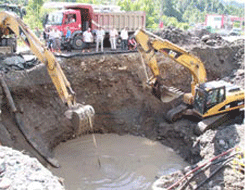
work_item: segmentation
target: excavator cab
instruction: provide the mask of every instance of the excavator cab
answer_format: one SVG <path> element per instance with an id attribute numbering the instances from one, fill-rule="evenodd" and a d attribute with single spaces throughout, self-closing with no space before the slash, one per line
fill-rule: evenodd
<path id="1" fill-rule="evenodd" d="M 203 89 L 197 89 L 194 100 L 194 109 L 197 110 L 198 113 L 200 113 L 200 115 L 204 115 L 207 111 L 216 105 L 224 101 L 225 99 L 225 87 L 219 87 L 221 88 L 212 89 L 208 91 L 207 91 Z"/>
<path id="2" fill-rule="evenodd" d="M 241 108 L 244 104 L 244 95 L 243 97 L 244 92 L 243 91 L 239 86 L 228 83 L 222 80 L 218 81 L 213 81 L 204 83 L 199 85 L 196 89 L 193 106 L 194 111 L 204 118 L 210 116 L 215 114 L 213 113 L 217 113 L 217 114 Z"/>

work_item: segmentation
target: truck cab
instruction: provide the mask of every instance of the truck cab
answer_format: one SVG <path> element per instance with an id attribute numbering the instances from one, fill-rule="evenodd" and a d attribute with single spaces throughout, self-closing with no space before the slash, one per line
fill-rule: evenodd
<path id="1" fill-rule="evenodd" d="M 65 36 L 67 31 L 66 27 L 69 26 L 72 36 L 72 45 L 74 49 L 83 49 L 83 44 L 84 46 L 81 33 L 87 29 L 87 27 L 86 23 L 84 27 L 83 28 L 82 21 L 80 10 L 66 9 L 68 10 L 62 10 L 53 12 L 49 14 L 48 14 L 45 27 L 53 28 L 57 28 L 58 30 L 62 32 L 63 36 Z"/>

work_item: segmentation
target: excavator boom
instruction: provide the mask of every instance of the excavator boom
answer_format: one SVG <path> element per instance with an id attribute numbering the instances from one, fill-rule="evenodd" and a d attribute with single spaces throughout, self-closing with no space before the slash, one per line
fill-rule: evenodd
<path id="1" fill-rule="evenodd" d="M 36 36 L 29 28 L 16 14 L 6 11 L 2 11 L 0 14 L 0 40 L 2 36 L 7 34 L 12 33 L 21 38 L 30 49 L 41 62 L 45 64 L 48 72 L 57 91 L 59 96 L 63 102 L 67 105 L 69 109 L 65 112 L 65 116 L 71 120 L 76 134 L 78 135 L 84 132 L 87 127 L 92 127 L 92 122 L 95 112 L 93 107 L 89 105 L 83 105 L 79 103 L 76 103 L 76 97 L 75 93 L 72 89 L 70 84 L 63 72 L 53 53 L 48 50 L 40 41 Z M 36 141 L 35 146 L 40 143 Z"/>
<path id="2" fill-rule="evenodd" d="M 193 81 L 191 83 L 191 96 L 192 98 L 195 94 L 195 87 L 196 85 L 201 83 L 206 82 L 206 71 L 203 64 L 200 59 L 191 54 L 185 50 L 165 39 L 163 39 L 149 32 L 142 29 L 135 31 L 135 38 L 137 42 L 139 45 L 139 52 L 142 54 L 148 65 L 150 67 L 155 79 L 153 80 L 159 82 L 160 78 L 159 74 L 160 74 L 156 58 L 155 51 L 158 51 L 162 53 L 176 62 L 183 66 L 189 70 L 192 76 Z M 191 98 L 186 98 L 187 103 L 191 104 L 192 100 L 189 99 Z"/>

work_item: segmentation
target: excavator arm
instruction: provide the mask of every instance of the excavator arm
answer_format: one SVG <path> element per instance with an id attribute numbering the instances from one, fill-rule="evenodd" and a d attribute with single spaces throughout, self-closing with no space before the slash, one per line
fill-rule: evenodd
<path id="1" fill-rule="evenodd" d="M 79 126 L 74 126 L 79 132 L 83 130 L 82 129 L 86 124 L 86 123 L 90 119 L 85 117 L 94 117 L 94 110 L 92 106 L 88 105 L 82 105 L 76 102 L 75 93 L 72 89 L 70 84 L 63 72 L 53 53 L 46 48 L 24 22 L 15 14 L 7 11 L 2 11 L 4 12 L 0 12 L 0 29 L 3 34 L 8 34 L 11 30 L 17 36 L 21 38 L 30 49 L 41 62 L 45 64 L 48 72 L 51 78 L 53 83 L 55 86 L 60 98 L 69 108 L 65 115 L 69 118 L 73 120 L 73 125 L 77 125 Z"/>
<path id="2" fill-rule="evenodd" d="M 154 76 L 151 80 L 151 83 L 155 84 L 160 83 L 160 78 L 159 74 L 160 74 L 157 62 L 155 51 L 159 51 L 176 62 L 188 69 L 192 76 L 191 89 L 191 94 L 190 98 L 195 96 L 195 85 L 206 82 L 206 71 L 204 66 L 200 59 L 191 54 L 185 50 L 165 39 L 163 39 L 149 32 L 142 29 L 140 29 L 135 32 L 135 38 L 138 44 L 138 49 L 142 56 L 146 61 L 152 72 Z M 190 105 L 192 100 L 189 100 Z"/>

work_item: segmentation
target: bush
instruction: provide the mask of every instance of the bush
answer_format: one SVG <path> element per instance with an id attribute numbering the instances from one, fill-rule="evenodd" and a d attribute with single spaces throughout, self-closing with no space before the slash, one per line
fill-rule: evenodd
<path id="1" fill-rule="evenodd" d="M 178 23 L 177 28 L 179 28 L 183 30 L 188 30 L 190 27 L 188 23 Z"/>

